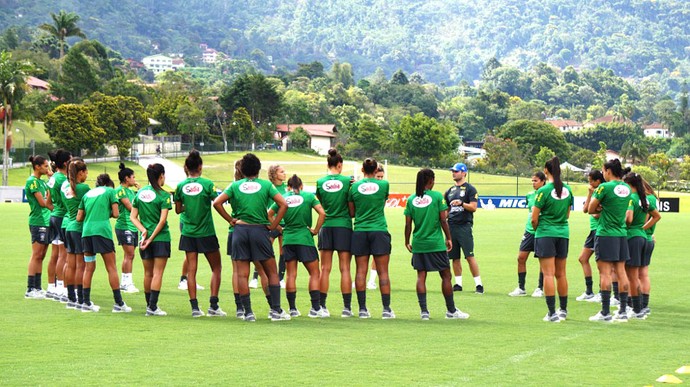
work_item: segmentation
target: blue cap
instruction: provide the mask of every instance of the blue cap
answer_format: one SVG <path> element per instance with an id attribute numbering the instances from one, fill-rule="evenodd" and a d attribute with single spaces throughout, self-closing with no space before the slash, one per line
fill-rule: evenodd
<path id="1" fill-rule="evenodd" d="M 457 163 L 452 167 L 450 169 L 451 171 L 458 172 L 467 172 L 468 170 L 467 166 L 463 163 Z"/>

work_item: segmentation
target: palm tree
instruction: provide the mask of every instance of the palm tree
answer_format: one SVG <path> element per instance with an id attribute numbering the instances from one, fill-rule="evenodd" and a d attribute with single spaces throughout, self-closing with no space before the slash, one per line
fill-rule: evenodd
<path id="1" fill-rule="evenodd" d="M 3 127 L 4 134 L 3 161 L 3 168 L 2 185 L 7 187 L 8 181 L 8 165 L 9 159 L 8 138 L 8 134 L 11 130 L 12 114 L 12 106 L 21 100 L 25 93 L 26 85 L 26 79 L 32 68 L 30 64 L 23 62 L 16 62 L 11 60 L 11 53 L 4 51 L 0 55 L 0 97 L 4 114 Z"/>
<path id="2" fill-rule="evenodd" d="M 81 19 L 76 13 L 61 11 L 57 15 L 51 12 L 51 17 L 53 20 L 53 24 L 44 23 L 38 27 L 54 36 L 58 39 L 60 47 L 60 62 L 64 56 L 64 47 L 66 38 L 76 36 L 86 40 L 86 36 L 76 24 Z M 61 72 L 61 64 L 60 66 L 60 74 Z"/>

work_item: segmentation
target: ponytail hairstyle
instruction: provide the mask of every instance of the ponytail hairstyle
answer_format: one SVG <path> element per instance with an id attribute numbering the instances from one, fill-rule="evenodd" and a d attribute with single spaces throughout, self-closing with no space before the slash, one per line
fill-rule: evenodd
<path id="1" fill-rule="evenodd" d="M 327 162 L 328 168 L 332 168 L 336 167 L 339 163 L 343 164 L 343 158 L 335 148 L 331 148 L 328 152 Z"/>
<path id="2" fill-rule="evenodd" d="M 645 188 L 645 191 L 648 196 L 650 194 L 656 197 L 658 200 L 658 196 L 655 191 L 653 187 L 642 177 L 642 181 Z"/>
<path id="3" fill-rule="evenodd" d="M 616 178 L 622 179 L 626 174 L 630 172 L 631 169 L 629 167 L 623 168 L 621 163 L 619 159 L 614 159 L 609 161 L 604 164 L 604 169 L 609 170 Z"/>
<path id="4" fill-rule="evenodd" d="M 125 182 L 127 177 L 134 175 L 134 171 L 131 169 L 126 167 L 124 163 L 120 163 L 119 165 L 119 169 L 118 176 L 120 183 L 124 183 Z"/>
<path id="5" fill-rule="evenodd" d="M 35 170 L 37 166 L 41 166 L 45 163 L 47 159 L 43 156 L 39 155 L 33 155 L 35 156 L 31 156 L 27 159 L 32 163 L 32 168 Z"/>
<path id="6" fill-rule="evenodd" d="M 560 162 L 557 156 L 555 156 L 549 160 L 545 163 L 545 167 L 552 177 L 555 190 L 558 197 L 560 198 L 562 194 L 563 188 L 563 184 L 561 179 L 561 175 Z"/>
<path id="7" fill-rule="evenodd" d="M 202 166 L 203 162 L 199 152 L 195 149 L 192 149 L 189 154 L 185 160 L 185 167 L 188 173 L 189 174 L 194 173 L 198 173 L 201 166 Z"/>
<path id="8" fill-rule="evenodd" d="M 159 192 L 163 191 L 161 187 L 158 182 L 160 176 L 165 174 L 165 170 L 162 164 L 157 163 L 155 164 L 150 164 L 146 170 L 149 183 L 154 189 Z"/>
<path id="9" fill-rule="evenodd" d="M 533 174 L 534 175 L 532 176 L 537 178 L 542 182 L 546 181 L 546 177 L 544 173 L 542 171 L 538 171 Z"/>
<path id="10" fill-rule="evenodd" d="M 66 168 L 66 163 L 71 159 L 72 155 L 70 152 L 63 149 L 58 149 L 48 153 L 50 159 L 53 164 L 54 169 L 62 169 Z"/>
<path id="11" fill-rule="evenodd" d="M 634 172 L 630 172 L 625 175 L 623 180 L 637 191 L 640 201 L 640 205 L 645 212 L 649 211 L 648 210 L 649 206 L 646 196 L 646 190 L 644 186 L 642 176 Z"/>
<path id="12" fill-rule="evenodd" d="M 605 179 L 601 171 L 599 170 L 591 170 L 588 175 L 590 179 L 594 181 L 598 181 L 601 183 L 605 182 Z"/>
<path id="13" fill-rule="evenodd" d="M 245 178 L 253 177 L 253 178 L 258 176 L 261 169 L 261 163 L 258 157 L 251 153 L 246 153 L 241 160 L 241 171 Z"/>
<path id="14" fill-rule="evenodd" d="M 76 187 L 78 183 L 77 180 L 77 176 L 79 172 L 87 170 L 87 166 L 83 159 L 79 158 L 72 158 L 69 162 L 67 166 L 67 175 L 70 186 L 73 194 L 76 195 Z"/>
<path id="15" fill-rule="evenodd" d="M 288 180 L 287 184 L 289 188 L 291 188 L 294 194 L 299 194 L 300 192 L 300 188 L 302 185 L 302 180 L 295 174 Z"/>
<path id="16" fill-rule="evenodd" d="M 417 173 L 416 182 L 416 190 L 415 192 L 417 197 L 424 197 L 424 192 L 426 188 L 430 181 L 435 179 L 435 173 L 430 169 L 426 168 L 421 170 Z"/>
<path id="17" fill-rule="evenodd" d="M 242 164 L 242 159 L 237 159 L 234 165 L 235 170 L 234 173 L 234 180 L 236 181 L 240 180 L 244 178 L 244 176 L 241 170 Z"/>
<path id="18" fill-rule="evenodd" d="M 373 158 L 368 158 L 364 160 L 362 168 L 365 174 L 374 174 L 377 170 L 378 165 L 376 160 Z"/>
<path id="19" fill-rule="evenodd" d="M 110 177 L 109 174 L 105 173 L 99 175 L 96 180 L 96 187 L 107 187 L 114 188 L 114 183 Z"/>
<path id="20" fill-rule="evenodd" d="M 275 185 L 275 183 L 277 176 L 278 169 L 280 168 L 280 165 L 277 164 L 269 166 L 267 174 L 269 180 Z"/>

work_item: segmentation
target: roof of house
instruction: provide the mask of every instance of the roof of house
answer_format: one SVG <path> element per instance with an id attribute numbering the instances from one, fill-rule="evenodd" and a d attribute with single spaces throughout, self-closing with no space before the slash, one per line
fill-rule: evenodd
<path id="1" fill-rule="evenodd" d="M 664 124 L 656 122 L 654 122 L 646 126 L 645 124 L 643 127 L 643 129 L 661 129 L 668 130 L 668 129 Z"/>
<path id="2" fill-rule="evenodd" d="M 621 118 L 614 117 L 613 115 L 609 115 L 601 117 L 595 119 L 588 122 L 589 124 L 606 123 L 618 122 L 619 123 L 631 124 L 633 122 L 632 121 L 626 118 L 625 119 Z"/>
<path id="3" fill-rule="evenodd" d="M 312 137 L 316 136 L 321 137 L 336 137 L 337 130 L 335 124 L 289 124 L 289 128 L 287 124 L 277 124 L 276 127 L 276 131 L 284 135 L 286 135 L 299 127 L 301 127 Z"/>
<path id="4" fill-rule="evenodd" d="M 580 127 L 583 125 L 579 122 L 574 120 L 560 119 L 554 119 L 550 120 L 545 120 L 545 122 L 549 123 L 556 127 L 556 128 L 567 127 Z"/>
<path id="5" fill-rule="evenodd" d="M 28 76 L 26 80 L 27 85 L 31 87 L 32 88 L 45 90 L 49 90 L 49 83 L 38 78 L 32 76 Z"/>

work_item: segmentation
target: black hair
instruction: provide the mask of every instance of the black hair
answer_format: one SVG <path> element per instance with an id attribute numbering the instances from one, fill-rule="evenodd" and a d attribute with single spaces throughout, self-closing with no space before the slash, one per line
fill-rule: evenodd
<path id="1" fill-rule="evenodd" d="M 162 191 L 162 187 L 159 185 L 158 180 L 161 175 L 165 174 L 165 167 L 161 164 L 157 163 L 155 164 L 150 164 L 146 170 L 149 183 L 156 191 Z"/>
<path id="2" fill-rule="evenodd" d="M 185 160 L 185 167 L 189 173 L 198 173 L 200 167 L 202 166 L 203 162 L 199 152 L 195 149 L 192 149 L 189 154 Z"/>
<path id="3" fill-rule="evenodd" d="M 625 174 L 623 179 L 625 183 L 626 183 L 632 187 L 637 191 L 640 201 L 640 205 L 645 212 L 649 211 L 648 210 L 649 206 L 646 196 L 646 191 L 645 187 L 643 183 L 643 178 L 639 174 L 632 172 Z"/>
<path id="4" fill-rule="evenodd" d="M 415 191 L 417 197 L 423 197 L 427 185 L 431 180 L 435 179 L 435 173 L 430 169 L 426 168 L 421 170 L 417 173 L 416 182 L 416 193 Z"/>
<path id="5" fill-rule="evenodd" d="M 601 171 L 599 170 L 591 170 L 588 175 L 591 180 L 602 182 L 606 181 L 605 180 L 603 175 Z"/>
<path id="6" fill-rule="evenodd" d="M 335 148 L 331 148 L 328 152 L 327 163 L 329 168 L 334 167 L 336 167 L 338 163 L 343 163 L 343 158 Z"/>
<path id="7" fill-rule="evenodd" d="M 244 176 L 241 170 L 242 163 L 242 159 L 238 159 L 237 161 L 236 159 L 235 165 L 234 180 L 236 181 L 240 180 L 244 178 Z"/>
<path id="8" fill-rule="evenodd" d="M 114 183 L 110 177 L 109 174 L 105 173 L 99 175 L 96 180 L 96 187 L 109 187 L 114 188 Z"/>
<path id="9" fill-rule="evenodd" d="M 48 153 L 50 159 L 56 169 L 61 169 L 66 168 L 66 164 L 72 156 L 71 152 L 67 151 L 63 149 L 57 149 Z"/>
<path id="10" fill-rule="evenodd" d="M 38 166 L 39 166 L 43 165 L 46 161 L 47 160 L 44 156 L 38 155 L 33 155 L 35 156 L 31 156 L 27 159 L 32 163 L 32 168 L 34 169 Z"/>
<path id="11" fill-rule="evenodd" d="M 542 171 L 538 171 L 534 173 L 533 176 L 538 178 L 542 182 L 546 180 L 546 176 L 545 175 Z"/>
<path id="12" fill-rule="evenodd" d="M 240 169 L 243 175 L 248 178 L 251 177 L 257 177 L 261 169 L 261 163 L 258 157 L 252 153 L 248 153 L 243 156 L 241 165 Z"/>
<path id="13" fill-rule="evenodd" d="M 373 158 L 368 158 L 364 160 L 363 165 L 363 169 L 364 173 L 369 174 L 374 174 L 377 170 L 378 165 L 377 161 Z"/>
<path id="14" fill-rule="evenodd" d="M 72 190 L 72 192 L 76 197 L 76 186 L 78 182 L 76 181 L 77 175 L 79 172 L 87 170 L 87 166 L 83 159 L 79 158 L 72 158 L 67 165 L 67 175 L 70 186 Z"/>
<path id="15" fill-rule="evenodd" d="M 563 190 L 563 183 L 561 179 L 561 175 L 560 162 L 557 156 L 555 156 L 549 160 L 545 163 L 545 167 L 550 174 L 553 178 L 553 182 L 556 193 L 559 199 L 560 198 Z"/>
<path id="16" fill-rule="evenodd" d="M 630 172 L 631 169 L 629 167 L 625 168 L 623 168 L 621 163 L 619 159 L 614 159 L 610 161 L 609 161 L 604 164 L 604 169 L 610 170 L 613 175 L 618 178 L 623 178 L 626 174 Z"/>
<path id="17" fill-rule="evenodd" d="M 383 166 L 379 164 L 377 167 L 376 173 L 381 172 L 385 173 L 384 167 Z"/>
<path id="18" fill-rule="evenodd" d="M 300 188 L 302 185 L 302 180 L 295 174 L 287 181 L 287 186 L 292 189 L 292 190 L 295 194 L 299 194 L 300 192 Z"/>
<path id="19" fill-rule="evenodd" d="M 134 175 L 134 171 L 130 168 L 126 167 L 124 163 L 120 163 L 119 165 L 119 169 L 118 176 L 120 183 L 124 183 L 127 177 Z"/>

